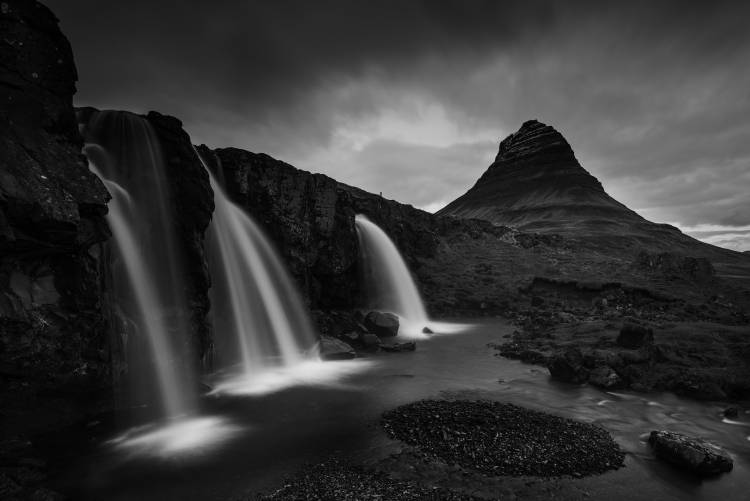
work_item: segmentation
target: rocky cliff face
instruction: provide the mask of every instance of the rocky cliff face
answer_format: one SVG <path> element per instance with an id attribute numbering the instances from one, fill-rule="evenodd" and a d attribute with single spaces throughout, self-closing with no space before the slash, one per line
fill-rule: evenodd
<path id="1" fill-rule="evenodd" d="M 468 305 L 452 296 L 455 287 L 469 287 L 468 281 L 476 279 L 470 271 L 467 283 L 449 284 L 433 276 L 434 267 L 456 252 L 455 245 L 467 240 L 485 238 L 508 247 L 521 244 L 506 239 L 511 230 L 482 221 L 436 217 L 428 213 L 338 182 L 324 175 L 306 172 L 264 154 L 257 154 L 233 148 L 211 150 L 201 146 L 201 154 L 213 170 L 231 198 L 247 210 L 262 226 L 274 242 L 313 309 L 344 309 L 361 306 L 363 284 L 360 276 L 359 245 L 354 223 L 355 214 L 363 213 L 384 229 L 394 241 L 415 274 L 419 286 L 433 313 L 443 313 L 466 307 L 479 310 L 480 300 Z"/>
<path id="2" fill-rule="evenodd" d="M 153 127 L 160 141 L 165 161 L 177 220 L 177 236 L 181 244 L 184 266 L 188 274 L 185 280 L 187 296 L 190 308 L 190 323 L 193 327 L 191 344 L 197 354 L 201 366 L 204 370 L 211 367 L 213 344 L 207 317 L 210 306 L 208 291 L 211 283 L 204 245 L 204 237 L 214 209 L 213 193 L 209 181 L 208 175 L 196 154 L 189 137 L 178 119 L 151 111 L 145 117 Z"/>
<path id="3" fill-rule="evenodd" d="M 13 403 L 24 399 L 33 402 L 40 388 L 45 388 L 50 402 L 72 388 L 100 388 L 109 386 L 110 370 L 106 325 L 102 312 L 101 248 L 98 244 L 108 239 L 109 231 L 104 219 L 109 195 L 100 181 L 89 170 L 80 152 L 82 146 L 72 106 L 72 96 L 75 91 L 76 72 L 69 44 L 59 30 L 55 16 L 42 5 L 31 1 L 6 1 L 0 7 L 0 87 L 3 97 L 0 101 L 0 374 L 4 405 L 2 432 L 13 433 L 19 415 Z M 63 406 L 52 405 L 51 414 L 60 415 L 69 404 L 69 397 Z M 39 414 L 48 411 L 40 407 Z"/>

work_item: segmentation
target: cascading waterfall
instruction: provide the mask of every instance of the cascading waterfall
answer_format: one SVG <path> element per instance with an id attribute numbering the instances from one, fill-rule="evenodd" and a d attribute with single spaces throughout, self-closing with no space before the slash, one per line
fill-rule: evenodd
<path id="1" fill-rule="evenodd" d="M 187 345 L 178 341 L 190 330 L 186 315 L 189 310 L 184 292 L 183 275 L 174 228 L 174 221 L 159 140 L 145 118 L 125 112 L 102 111 L 92 115 L 83 130 L 86 140 L 84 151 L 89 160 L 90 169 L 100 177 L 112 196 L 107 217 L 114 236 L 110 243 L 113 286 L 117 304 L 123 317 L 132 325 L 136 335 L 129 340 L 137 346 L 129 350 L 130 373 L 134 376 L 153 370 L 159 400 L 163 417 L 175 417 L 192 412 L 194 405 L 194 384 L 191 371 L 186 370 L 185 361 L 190 360 Z M 133 390 L 141 398 L 154 383 L 143 379 Z M 138 342 L 145 341 L 146 351 Z"/>
<path id="2" fill-rule="evenodd" d="M 215 209 L 208 235 L 207 249 L 212 280 L 211 296 L 212 318 L 217 346 L 217 355 L 225 365 L 240 361 L 240 373 L 223 374 L 215 384 L 215 393 L 255 394 L 273 391 L 295 384 L 326 383 L 337 371 L 346 370 L 346 364 L 321 363 L 314 346 L 316 338 L 309 316 L 290 276 L 267 238 L 249 215 L 231 201 L 214 175 L 196 150 L 208 172 L 214 193 Z M 238 353 L 238 360 L 227 360 L 227 353 Z"/>
<path id="3" fill-rule="evenodd" d="M 189 340 L 190 336 L 189 309 L 182 278 L 186 275 L 180 255 L 170 197 L 159 140 L 150 125 L 144 118 L 125 112 L 94 112 L 82 127 L 90 169 L 100 177 L 112 196 L 107 217 L 113 236 L 109 243 L 112 286 L 119 318 L 131 326 L 124 334 L 129 368 L 128 373 L 136 402 L 145 394 L 158 400 L 162 419 L 131 429 L 108 442 L 112 445 L 129 453 L 165 456 L 206 448 L 232 437 L 239 429 L 222 418 L 197 415 L 194 375 Z"/>
<path id="4" fill-rule="evenodd" d="M 212 317 L 215 331 L 219 333 L 231 333 L 239 348 L 244 372 L 249 375 L 274 366 L 290 366 L 300 362 L 316 341 L 308 316 L 293 283 L 268 240 L 253 220 L 240 208 L 231 202 L 209 169 L 211 185 L 214 192 L 215 210 L 209 232 L 208 245 L 213 281 L 211 292 L 212 303 L 215 307 Z"/>
<path id="5" fill-rule="evenodd" d="M 368 277 L 368 286 L 371 287 L 370 294 L 371 307 L 397 314 L 400 318 L 401 326 L 398 334 L 410 337 L 422 337 L 422 331 L 430 322 L 415 283 L 407 266 L 396 247 L 384 231 L 364 215 L 359 214 L 354 218 L 365 268 Z"/>

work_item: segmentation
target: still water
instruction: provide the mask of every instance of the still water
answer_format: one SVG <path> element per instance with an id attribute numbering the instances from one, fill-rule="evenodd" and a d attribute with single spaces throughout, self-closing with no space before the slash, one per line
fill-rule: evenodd
<path id="1" fill-rule="evenodd" d="M 378 422 L 382 411 L 422 398 L 481 398 L 505 401 L 601 425 L 610 431 L 627 455 L 625 468 L 601 476 L 558 480 L 595 499 L 742 499 L 750 490 L 750 416 L 744 414 L 732 422 L 723 419 L 721 404 L 698 403 L 668 394 L 607 393 L 588 386 L 572 386 L 551 382 L 545 369 L 496 357 L 487 343 L 499 341 L 514 328 L 500 321 L 478 323 L 458 334 L 439 334 L 418 343 L 417 352 L 376 355 L 365 359 L 342 362 L 342 370 L 324 369 L 337 377 L 300 377 L 291 385 L 269 386 L 269 392 L 233 396 L 212 394 L 202 398 L 202 419 L 218 420 L 226 426 L 218 428 L 216 438 L 171 451 L 125 450 L 112 446 L 110 432 L 90 432 L 98 437 L 80 454 L 69 457 L 56 486 L 76 499 L 138 500 L 218 500 L 252 498 L 259 492 L 272 492 L 294 471 L 333 454 L 369 464 L 400 450 L 399 443 L 386 437 Z M 697 481 L 654 459 L 643 436 L 653 429 L 667 429 L 706 438 L 724 446 L 735 458 L 735 470 L 713 480 Z"/>

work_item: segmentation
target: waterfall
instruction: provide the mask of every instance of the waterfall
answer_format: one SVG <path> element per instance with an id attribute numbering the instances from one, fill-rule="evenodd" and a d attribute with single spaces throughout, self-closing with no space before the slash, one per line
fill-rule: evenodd
<path id="1" fill-rule="evenodd" d="M 271 391 L 294 384 L 306 384 L 301 374 L 309 376 L 318 371 L 320 361 L 314 348 L 316 336 L 306 309 L 291 277 L 284 267 L 276 251 L 259 227 L 245 211 L 231 201 L 198 152 L 195 152 L 208 171 L 214 195 L 215 210 L 208 234 L 207 249 L 212 280 L 211 294 L 212 318 L 217 346 L 217 355 L 224 366 L 239 362 L 240 370 L 218 381 L 215 387 L 216 393 L 231 393 L 250 394 Z M 234 361 L 229 355 L 237 353 Z"/>
<path id="2" fill-rule="evenodd" d="M 194 383 L 191 372 L 184 365 L 190 360 L 188 343 L 179 341 L 189 339 L 190 325 L 187 316 L 189 311 L 182 279 L 184 272 L 177 243 L 173 213 L 160 145 L 154 131 L 145 119 L 130 113 L 106 111 L 94 113 L 83 129 L 86 143 L 84 151 L 89 161 L 90 169 L 100 177 L 112 196 L 107 217 L 114 238 L 110 241 L 112 285 L 120 315 L 132 328 L 133 334 L 127 342 L 129 371 L 134 397 L 141 398 L 153 391 L 154 382 L 163 417 L 175 417 L 192 412 L 194 405 Z M 154 377 L 143 377 L 152 372 Z"/>
<path id="3" fill-rule="evenodd" d="M 360 244 L 370 299 L 369 307 L 397 314 L 400 318 L 399 334 L 408 337 L 423 337 L 422 331 L 430 322 L 415 283 L 407 266 L 396 247 L 384 231 L 364 215 L 359 214 L 354 218 Z"/>

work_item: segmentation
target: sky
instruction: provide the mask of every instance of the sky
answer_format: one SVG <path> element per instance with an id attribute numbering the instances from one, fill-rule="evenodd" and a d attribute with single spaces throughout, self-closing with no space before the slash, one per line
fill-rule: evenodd
<path id="1" fill-rule="evenodd" d="M 575 1 L 386 0 L 144 1 L 47 0 L 73 47 L 80 76 L 75 105 L 145 112 L 152 109 L 179 117 L 195 143 L 263 152 L 305 170 L 324 173 L 338 180 L 432 212 L 464 193 L 492 163 L 500 141 L 532 117 L 555 127 L 569 140 L 582 166 L 599 179 L 609 194 L 652 221 L 671 223 L 703 241 L 738 250 L 750 250 L 750 54 L 750 2 L 629 1 L 625 2 Z"/>

